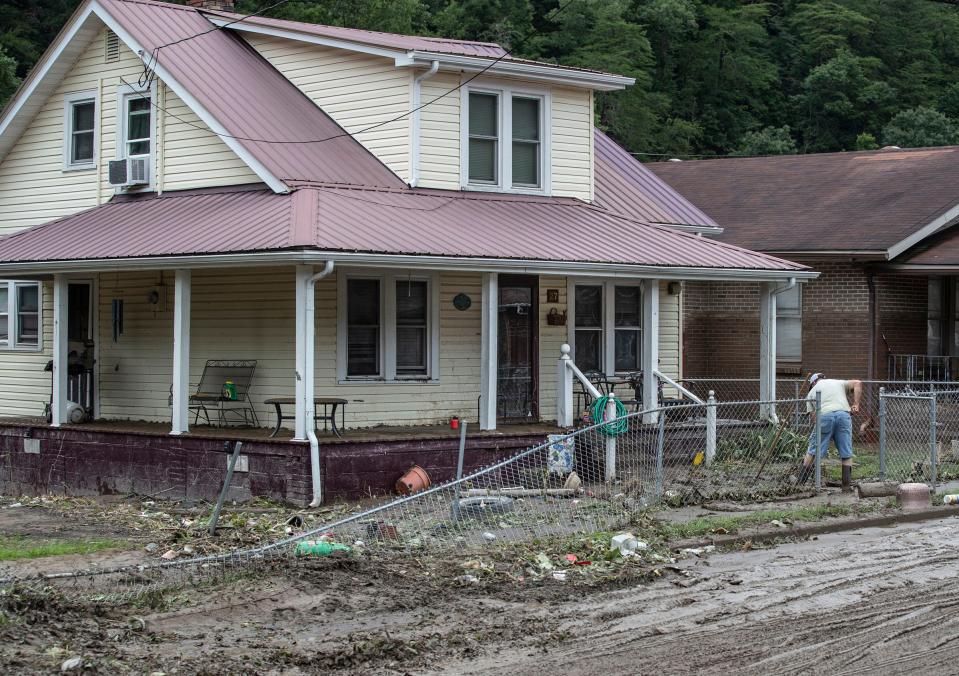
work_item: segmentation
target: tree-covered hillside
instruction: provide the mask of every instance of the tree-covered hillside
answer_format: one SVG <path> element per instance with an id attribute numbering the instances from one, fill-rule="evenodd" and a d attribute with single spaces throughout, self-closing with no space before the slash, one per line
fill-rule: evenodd
<path id="1" fill-rule="evenodd" d="M 781 0 L 763 3 L 744 0 L 312 0 L 291 0 L 266 14 L 282 18 L 405 33 L 430 34 L 500 42 L 521 56 L 633 75 L 638 83 L 627 91 L 600 95 L 596 122 L 633 151 L 671 155 L 756 154 L 847 150 L 889 144 L 909 146 L 959 143 L 959 7 L 954 0 Z M 77 4 L 77 0 L 5 0 L 0 9 L 0 98 L 5 99 L 43 51 Z M 268 3 L 263 0 L 238 0 L 238 11 L 251 12 Z"/>

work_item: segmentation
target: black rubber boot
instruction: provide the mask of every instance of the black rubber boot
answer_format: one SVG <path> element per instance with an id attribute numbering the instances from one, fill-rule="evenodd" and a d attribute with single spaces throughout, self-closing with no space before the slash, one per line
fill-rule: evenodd
<path id="1" fill-rule="evenodd" d="M 842 492 L 849 493 L 853 491 L 851 477 L 852 467 L 848 465 L 841 465 L 842 475 Z"/>
<path id="2" fill-rule="evenodd" d="M 808 480 L 814 469 L 814 464 L 807 465 L 803 464 L 800 468 L 797 479 L 796 484 L 797 486 L 801 485 L 805 485 Z"/>

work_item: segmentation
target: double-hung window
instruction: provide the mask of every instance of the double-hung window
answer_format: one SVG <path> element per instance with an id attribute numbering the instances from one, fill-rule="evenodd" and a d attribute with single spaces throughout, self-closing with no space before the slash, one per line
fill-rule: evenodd
<path id="1" fill-rule="evenodd" d="M 797 284 L 793 288 L 776 295 L 776 342 L 777 360 L 786 361 L 799 361 L 802 357 L 802 302 L 801 285 Z"/>
<path id="2" fill-rule="evenodd" d="M 41 347 L 40 334 L 42 315 L 40 283 L 34 282 L 25 282 L 0 280 L 0 348 L 9 349 L 37 349 Z"/>
<path id="3" fill-rule="evenodd" d="M 461 168 L 463 174 L 462 185 L 466 188 L 543 193 L 548 191 L 547 132 L 549 99 L 548 94 L 514 90 L 509 87 L 484 87 L 468 89 L 463 97 L 464 156 Z"/>
<path id="4" fill-rule="evenodd" d="M 338 369 L 340 381 L 366 381 L 436 380 L 438 375 L 438 289 L 435 276 L 385 273 L 377 276 L 346 272 L 340 274 L 338 296 L 340 325 Z"/>
<path id="5" fill-rule="evenodd" d="M 65 100 L 64 123 L 64 168 L 68 170 L 94 168 L 96 164 L 96 131 L 97 109 L 95 92 L 79 92 L 66 95 Z"/>
<path id="6" fill-rule="evenodd" d="M 573 301 L 570 340 L 573 345 L 573 362 L 583 371 L 600 371 L 608 375 L 638 371 L 642 369 L 642 327 L 643 305 L 642 286 L 638 283 L 625 284 L 610 281 L 576 283 L 573 287 L 571 295 Z"/>
<path id="7" fill-rule="evenodd" d="M 151 154 L 153 119 L 152 110 L 151 95 L 149 91 L 128 94 L 124 100 L 124 120 L 123 157 L 130 157 L 147 156 Z"/>

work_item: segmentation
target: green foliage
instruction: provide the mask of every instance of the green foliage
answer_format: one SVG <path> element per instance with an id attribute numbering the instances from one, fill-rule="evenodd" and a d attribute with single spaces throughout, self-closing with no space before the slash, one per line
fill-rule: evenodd
<path id="1" fill-rule="evenodd" d="M 953 121 L 959 118 L 959 7 L 944 3 L 903 0 L 784 0 L 780 2 L 742 2 L 735 0 L 571 0 L 495 0 L 293 0 L 266 12 L 268 16 L 376 30 L 501 42 L 518 56 L 614 72 L 636 77 L 636 85 L 620 92 L 597 94 L 596 122 L 632 151 L 669 154 L 765 154 L 873 148 L 877 134 L 884 143 L 917 145 L 953 143 Z M 0 11 L 0 83 L 1 101 L 34 64 L 80 0 L 5 0 Z M 238 12 L 252 12 L 263 6 L 256 0 L 237 0 Z"/>
<path id="2" fill-rule="evenodd" d="M 124 541 L 107 539 L 77 540 L 45 540 L 41 541 L 20 536 L 0 536 L 0 561 L 4 561 L 20 559 L 28 559 L 75 554 L 86 554 L 109 549 L 118 549 L 129 548 L 129 543 Z"/>
<path id="3" fill-rule="evenodd" d="M 739 438 L 727 437 L 720 441 L 717 447 L 716 461 L 720 463 L 743 462 L 761 462 L 768 456 L 769 462 L 787 462 L 798 461 L 806 451 L 808 443 L 807 436 L 785 426 L 772 448 L 773 442 L 777 434 L 777 427 L 771 426 L 764 429 L 744 433 Z"/>
<path id="4" fill-rule="evenodd" d="M 743 155 L 772 155 L 795 154 L 797 150 L 795 141 L 791 135 L 789 126 L 785 125 L 781 127 L 766 127 L 758 131 L 745 133 L 742 138 L 739 153 Z"/>
<path id="5" fill-rule="evenodd" d="M 915 108 L 899 112 L 882 128 L 882 139 L 884 144 L 908 148 L 917 147 L 950 145 L 959 142 L 959 131 L 955 122 L 940 112 L 930 108 L 920 106 Z"/>
<path id="6" fill-rule="evenodd" d="M 6 102 L 19 85 L 20 79 L 16 74 L 16 61 L 5 53 L 4 49 L 0 46 L 0 110 L 4 106 Z"/>
<path id="7" fill-rule="evenodd" d="M 857 135 L 855 145 L 855 150 L 874 150 L 879 148 L 877 140 L 874 135 L 867 132 L 864 132 Z"/>

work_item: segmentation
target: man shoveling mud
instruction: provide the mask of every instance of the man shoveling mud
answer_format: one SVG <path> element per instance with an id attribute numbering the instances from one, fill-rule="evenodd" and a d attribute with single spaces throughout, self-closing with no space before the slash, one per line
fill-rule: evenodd
<path id="1" fill-rule="evenodd" d="M 815 456 L 816 430 L 815 403 L 817 392 L 821 394 L 821 444 L 819 450 L 821 457 L 826 457 L 830 441 L 834 442 L 841 458 L 842 480 L 842 492 L 851 492 L 852 450 L 852 423 L 851 414 L 859 412 L 863 384 L 858 380 L 842 380 L 825 378 L 822 373 L 815 373 L 809 377 L 810 390 L 807 395 L 807 409 L 812 415 L 813 430 L 797 483 L 804 484 L 812 473 Z M 853 390 L 853 403 L 850 407 L 847 396 L 849 390 Z"/>

